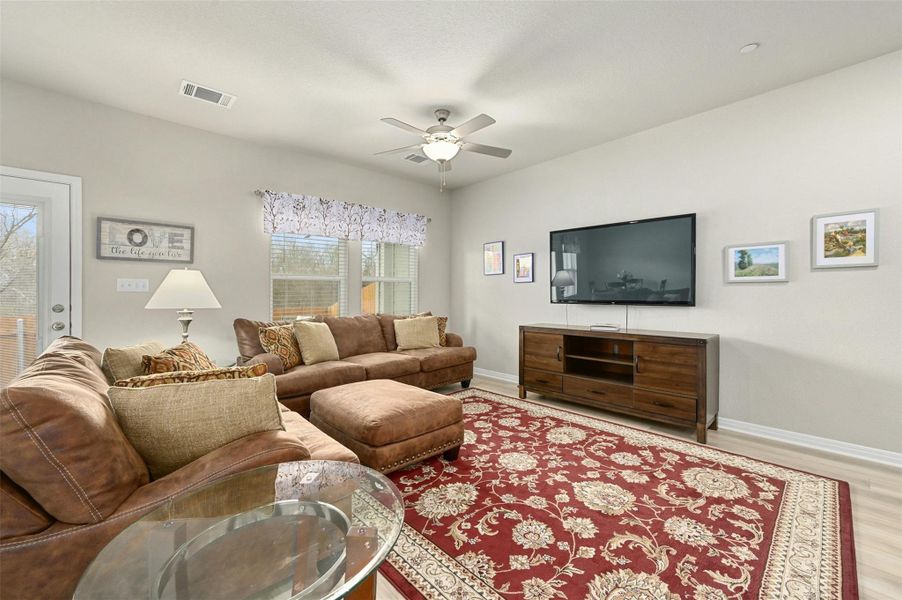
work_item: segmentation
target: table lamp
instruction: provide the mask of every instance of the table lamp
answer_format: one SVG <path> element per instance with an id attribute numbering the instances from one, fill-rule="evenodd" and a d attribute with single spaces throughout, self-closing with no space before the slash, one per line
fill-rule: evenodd
<path id="1" fill-rule="evenodd" d="M 193 309 L 221 308 L 220 304 L 207 283 L 201 271 L 186 269 L 171 269 L 145 306 L 145 309 L 178 309 L 178 320 L 182 327 L 182 342 L 188 341 L 188 329 L 192 319 Z"/>

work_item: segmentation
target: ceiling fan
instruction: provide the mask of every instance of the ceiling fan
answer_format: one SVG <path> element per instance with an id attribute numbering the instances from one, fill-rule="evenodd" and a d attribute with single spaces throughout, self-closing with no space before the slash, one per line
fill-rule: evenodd
<path id="1" fill-rule="evenodd" d="M 424 142 L 412 145 L 376 153 L 376 155 L 389 154 L 419 150 L 428 158 L 437 163 L 442 176 L 442 187 L 444 187 L 444 173 L 451 169 L 450 161 L 462 150 L 506 159 L 513 152 L 508 149 L 468 142 L 463 138 L 496 122 L 492 117 L 482 114 L 456 127 L 448 126 L 446 122 L 450 115 L 450 111 L 446 109 L 438 109 L 434 113 L 439 123 L 423 130 L 393 118 L 383 118 L 382 121 L 422 137 Z"/>

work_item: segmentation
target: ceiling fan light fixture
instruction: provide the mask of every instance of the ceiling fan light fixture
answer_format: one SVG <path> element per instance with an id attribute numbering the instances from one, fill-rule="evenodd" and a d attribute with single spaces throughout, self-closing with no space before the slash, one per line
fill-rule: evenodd
<path id="1" fill-rule="evenodd" d="M 437 140 L 430 143 L 423 145 L 422 150 L 427 157 L 436 162 L 452 160 L 458 153 L 461 147 L 457 144 L 449 141 L 441 140 Z"/>

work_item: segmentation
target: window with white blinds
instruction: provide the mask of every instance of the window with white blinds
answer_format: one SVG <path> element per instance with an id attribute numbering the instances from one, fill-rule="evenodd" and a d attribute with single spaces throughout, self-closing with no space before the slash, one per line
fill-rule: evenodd
<path id="1" fill-rule="evenodd" d="M 391 243 L 363 241 L 361 245 L 361 309 L 363 313 L 413 314 L 417 311 L 418 251 L 417 247 Z"/>
<path id="2" fill-rule="evenodd" d="M 273 320 L 292 319 L 298 316 L 339 316 L 347 314 L 348 272 L 348 242 L 334 238 L 295 234 L 272 234 L 271 245 L 272 315 Z"/>

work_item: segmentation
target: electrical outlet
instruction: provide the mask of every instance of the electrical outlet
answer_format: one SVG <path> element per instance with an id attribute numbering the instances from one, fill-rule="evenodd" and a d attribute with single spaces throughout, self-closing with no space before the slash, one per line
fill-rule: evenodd
<path id="1" fill-rule="evenodd" d="M 116 288 L 117 292 L 126 292 L 143 293 L 149 291 L 149 279 L 140 279 L 118 278 Z"/>

